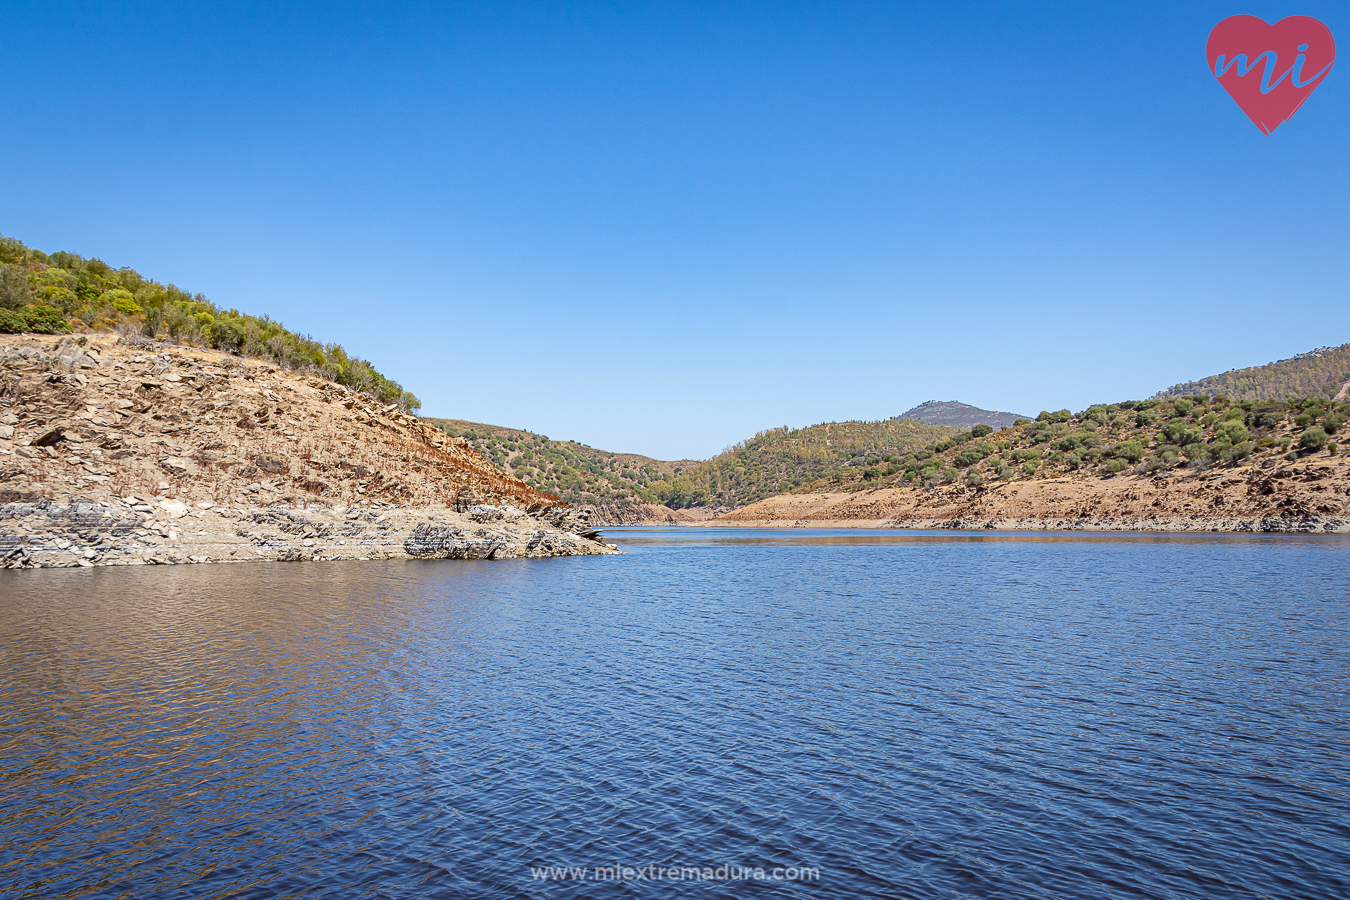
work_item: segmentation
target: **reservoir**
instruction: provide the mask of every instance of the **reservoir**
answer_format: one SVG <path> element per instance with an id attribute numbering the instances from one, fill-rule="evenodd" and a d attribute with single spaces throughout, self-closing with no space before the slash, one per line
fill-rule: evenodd
<path id="1" fill-rule="evenodd" d="M 626 555 L 545 560 L 283 563 L 0 572 L 0 898 L 596 897 L 1238 898 L 1350 897 L 1350 537 L 1330 536 L 955 533 L 631 528 L 605 532 Z"/>

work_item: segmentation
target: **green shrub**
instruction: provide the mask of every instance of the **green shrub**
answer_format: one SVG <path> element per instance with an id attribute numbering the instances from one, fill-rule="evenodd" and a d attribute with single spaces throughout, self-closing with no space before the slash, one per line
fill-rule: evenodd
<path id="1" fill-rule="evenodd" d="M 1246 426 L 1239 421 L 1226 419 L 1219 424 L 1216 429 L 1216 439 L 1226 439 L 1230 445 L 1235 445 L 1247 441 L 1249 437 L 1249 432 Z"/>
<path id="2" fill-rule="evenodd" d="M 1302 448 L 1311 451 L 1318 451 L 1324 449 L 1327 445 L 1329 441 L 1328 435 L 1322 428 L 1316 427 L 1308 427 L 1301 435 L 1299 439 L 1299 443 Z"/>
<path id="3" fill-rule="evenodd" d="M 1197 460 L 1207 456 L 1209 452 L 1208 446 L 1199 441 L 1194 441 L 1183 445 L 1181 449 L 1182 454 L 1189 460 Z"/>
<path id="4" fill-rule="evenodd" d="M 975 471 L 972 470 L 968 473 L 966 481 L 969 486 L 974 487 L 980 487 L 984 482 L 983 478 Z"/>
<path id="5" fill-rule="evenodd" d="M 971 433 L 974 437 L 978 438 L 986 436 L 992 433 L 994 429 L 990 426 L 986 424 L 977 424 L 971 429 Z"/>
<path id="6" fill-rule="evenodd" d="M 1289 436 L 1281 436 L 1276 443 L 1280 450 L 1287 450 L 1291 445 L 1292 441 Z"/>
<path id="7" fill-rule="evenodd" d="M 1178 398 L 1173 401 L 1173 407 L 1179 415 L 1185 416 L 1189 416 L 1195 407 L 1194 402 L 1186 398 Z"/>
<path id="8" fill-rule="evenodd" d="M 143 310 L 141 306 L 137 303 L 133 294 L 124 288 L 117 288 L 103 293 L 99 298 L 100 305 L 108 306 L 125 315 L 132 316 L 140 314 Z"/>
<path id="9" fill-rule="evenodd" d="M 1035 460 L 1027 460 L 1022 467 L 1023 472 L 1027 475 L 1034 475 L 1037 470 L 1038 464 Z"/>
<path id="10" fill-rule="evenodd" d="M 1233 464 L 1239 461 L 1247 459 L 1252 455 L 1253 447 L 1249 441 L 1244 441 L 1234 445 L 1224 453 L 1223 461 L 1228 464 Z"/>
<path id="11" fill-rule="evenodd" d="M 39 304 L 12 311 L 0 309 L 0 333 L 40 333 L 51 334 L 64 333 L 70 330 L 64 316 L 57 310 L 49 306 Z"/>
<path id="12" fill-rule="evenodd" d="M 959 468 L 967 468 L 981 461 L 987 454 L 978 447 L 965 447 L 953 459 L 954 465 Z"/>
<path id="13" fill-rule="evenodd" d="M 1297 415 L 1294 420 L 1296 427 L 1303 428 L 1308 428 L 1316 421 L 1316 417 L 1311 411 L 1304 411 Z"/>
<path id="14" fill-rule="evenodd" d="M 1203 440 L 1203 431 L 1199 426 L 1180 419 L 1174 419 L 1166 424 L 1163 429 L 1164 435 L 1173 443 L 1183 446 Z"/>
<path id="15" fill-rule="evenodd" d="M 1117 458 L 1126 460 L 1131 463 L 1138 463 L 1145 456 L 1145 449 L 1142 443 L 1138 441 L 1126 441 L 1117 444 L 1108 449 L 1108 454 Z"/>
<path id="16" fill-rule="evenodd" d="M 1145 409 L 1136 413 L 1135 420 L 1136 426 L 1141 428 L 1148 427 L 1156 423 L 1157 419 L 1157 414 L 1151 410 Z"/>
<path id="17" fill-rule="evenodd" d="M 1327 449 L 1330 454 L 1335 455 L 1338 450 L 1338 445 L 1334 442 L 1328 443 Z"/>
<path id="18" fill-rule="evenodd" d="M 873 466 L 864 469 L 862 476 L 864 480 L 874 480 L 880 477 L 881 473 L 877 467 Z"/>
<path id="19" fill-rule="evenodd" d="M 1113 475 L 1122 472 L 1126 467 L 1126 463 L 1121 459 L 1113 459 L 1106 464 L 1105 469 L 1106 472 Z"/>
<path id="20" fill-rule="evenodd" d="M 21 266 L 5 263 L 0 263 L 0 310 L 17 310 L 31 302 L 33 298 L 32 286 L 26 271 Z"/>
<path id="21" fill-rule="evenodd" d="M 1346 420 L 1345 416 L 1338 411 L 1327 414 L 1322 427 L 1330 434 L 1335 434 L 1344 424 Z"/>
<path id="22" fill-rule="evenodd" d="M 1284 421 L 1285 411 L 1282 404 L 1268 402 L 1260 404 L 1253 409 L 1251 419 L 1252 427 L 1265 428 L 1273 427 Z"/>
<path id="23" fill-rule="evenodd" d="M 64 315 L 58 310 L 42 303 L 24 308 L 20 314 L 24 324 L 24 330 L 29 332 L 51 334 L 65 333 L 71 330 Z"/>

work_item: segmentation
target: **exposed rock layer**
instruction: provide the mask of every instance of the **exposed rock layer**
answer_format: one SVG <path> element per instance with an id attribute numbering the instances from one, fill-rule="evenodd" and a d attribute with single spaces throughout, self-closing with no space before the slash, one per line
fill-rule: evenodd
<path id="1" fill-rule="evenodd" d="M 1350 532 L 1350 467 L 1344 457 L 1320 455 L 1299 460 L 1163 476 L 1030 480 L 989 486 L 903 487 L 853 493 L 807 493 L 779 495 L 722 516 L 708 523 L 716 525 L 818 525 L 824 527 L 855 527 L 1144 530 L 1155 531 L 1233 531 Z"/>
<path id="2" fill-rule="evenodd" d="M 465 540 L 491 543 L 490 557 L 612 553 L 582 514 L 500 470 L 466 445 L 411 415 L 329 382 L 217 352 L 107 336 L 0 336 L 0 555 L 8 565 L 240 559 L 276 559 L 422 555 L 414 535 L 418 526 L 456 528 Z"/>

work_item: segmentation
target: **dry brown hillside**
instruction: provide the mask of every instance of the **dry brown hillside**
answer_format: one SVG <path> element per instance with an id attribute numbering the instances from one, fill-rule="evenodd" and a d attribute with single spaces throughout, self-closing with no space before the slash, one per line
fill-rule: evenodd
<path id="1" fill-rule="evenodd" d="M 411 505 L 450 504 L 465 487 L 493 502 L 556 504 L 557 498 L 534 489 L 491 464 L 471 448 L 411 415 L 323 379 L 295 374 L 261 362 L 214 351 L 98 335 L 60 336 L 0 336 L 0 502 L 69 497 L 112 499 L 134 494 L 221 503 L 322 502 L 344 506 L 378 501 Z"/>
<path id="2" fill-rule="evenodd" d="M 706 524 L 725 525 L 1053 530 L 1075 529 L 1173 531 L 1350 532 L 1350 460 L 1325 457 L 1299 460 L 1265 459 L 1252 465 L 1187 474 L 1176 473 L 1148 476 L 1117 476 L 1106 480 L 1079 476 L 978 485 L 897 486 L 857 492 L 820 492 L 780 495 L 723 516 Z"/>

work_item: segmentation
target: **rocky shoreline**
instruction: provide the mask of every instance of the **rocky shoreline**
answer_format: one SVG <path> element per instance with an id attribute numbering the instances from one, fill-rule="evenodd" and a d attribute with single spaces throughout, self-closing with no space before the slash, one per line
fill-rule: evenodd
<path id="1" fill-rule="evenodd" d="M 1334 516 L 1259 516 L 1253 517 L 1176 518 L 976 518 L 877 520 L 804 519 L 789 521 L 780 519 L 727 521 L 717 520 L 697 524 L 723 528 L 790 528 L 908 530 L 1103 532 L 1194 533 L 1261 533 L 1350 534 L 1350 518 Z"/>
<path id="2" fill-rule="evenodd" d="M 1066 531 L 1097 530 L 1163 532 L 1350 533 L 1350 460 L 1339 455 L 1275 460 L 1237 467 L 1191 470 L 1151 475 L 1033 479 L 987 485 L 902 486 L 852 492 L 841 491 L 778 495 L 722 516 L 706 524 L 721 526 Z"/>
<path id="3" fill-rule="evenodd" d="M 0 504 L 0 566 L 11 569 L 234 562 L 396 559 L 504 559 L 617 554 L 617 545 L 603 543 L 583 516 L 567 509 L 478 504 L 459 511 L 453 508 L 354 507 L 336 510 L 316 503 L 301 507 L 278 505 L 264 507 L 218 506 L 208 501 L 191 504 L 172 499 L 145 499 L 132 496 L 119 502 L 75 501 L 65 503 L 48 500 Z"/>

